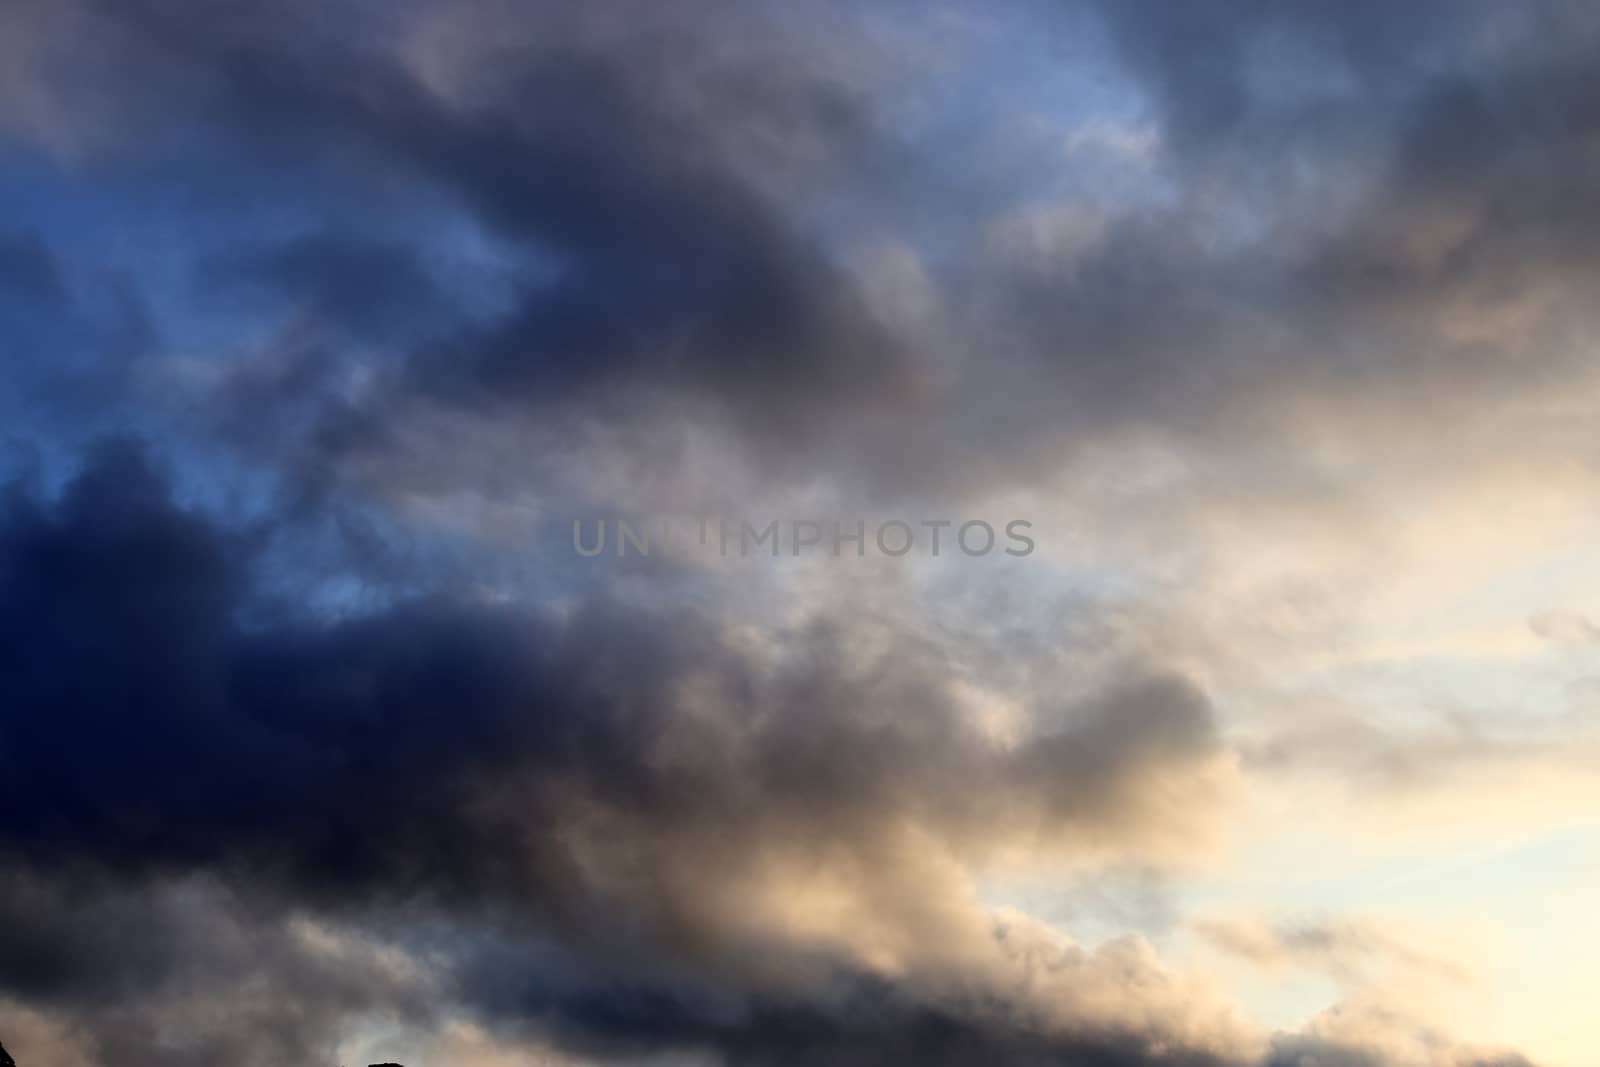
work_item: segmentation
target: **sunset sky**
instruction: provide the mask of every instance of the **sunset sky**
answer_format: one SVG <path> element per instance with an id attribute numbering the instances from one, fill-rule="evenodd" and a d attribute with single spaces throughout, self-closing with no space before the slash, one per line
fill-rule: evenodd
<path id="1" fill-rule="evenodd" d="M 1584 3 L 1356 0 L 746 3 L 507 0 L 0 0 L 0 1040 L 21 1067 L 576 1067 L 1591 1067 L 1600 1051 L 1600 217 L 1600 7 Z M 702 520 L 779 526 L 779 551 L 719 552 L 692 533 Z M 619 554 L 616 524 L 672 521 L 684 535 Z M 978 521 L 999 533 L 993 552 L 962 552 L 956 531 Z M 874 543 L 885 522 L 916 533 L 903 556 Z M 593 556 L 573 542 L 605 521 L 613 540 Z M 791 547 L 797 521 L 826 530 L 818 547 Z M 831 552 L 834 523 L 866 539 Z M 1005 553 L 1016 521 L 1034 550 Z"/>

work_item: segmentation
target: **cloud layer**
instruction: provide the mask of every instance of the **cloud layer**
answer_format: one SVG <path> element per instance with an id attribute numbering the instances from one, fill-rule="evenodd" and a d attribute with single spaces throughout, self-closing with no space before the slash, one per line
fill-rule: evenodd
<path id="1" fill-rule="evenodd" d="M 1597 379 L 1590 349 L 1600 134 L 1593 57 L 1600 21 L 1573 5 L 1311 3 L 810 5 L 300 2 L 277 4 L 15 0 L 0 8 L 0 196 L 19 209 L 0 226 L 0 341 L 9 480 L 0 536 L 0 1029 L 27 1067 L 369 1062 L 1091 1065 L 1117 1067 L 1521 1067 L 1355 981 L 1373 958 L 1475 987 L 1477 972 L 1364 919 L 1301 914 L 1293 890 L 1258 904 L 1267 831 L 1332 795 L 1289 835 L 1300 853 L 1357 867 L 1373 796 L 1534 826 L 1583 788 L 1579 754 L 1593 751 L 1589 564 Z M 763 517 L 1025 515 L 1040 535 L 1034 560 L 578 559 L 564 541 L 573 517 L 650 513 Z M 1198 966 L 1182 931 L 1246 967 L 1333 977 L 1338 995 L 1279 1027 Z M 1068 888 L 1135 881 L 1163 897 L 1152 917 L 1105 931 Z M 1235 892 L 1231 919 L 1169 917 Z M 1485 781 L 1519 782 L 1515 814 Z"/>

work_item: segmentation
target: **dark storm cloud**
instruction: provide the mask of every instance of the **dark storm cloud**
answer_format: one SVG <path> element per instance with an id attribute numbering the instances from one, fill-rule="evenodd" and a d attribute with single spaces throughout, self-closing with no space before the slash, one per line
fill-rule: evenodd
<path id="1" fill-rule="evenodd" d="M 850 842 L 870 822 L 902 810 L 957 838 L 982 836 L 986 809 L 1039 815 L 1047 833 L 1105 826 L 1138 834 L 1140 775 L 1206 761 L 1217 750 L 1205 698 L 1181 682 L 1159 679 L 1132 684 L 1013 753 L 992 750 L 952 706 L 939 660 L 914 648 L 858 677 L 830 627 L 797 635 L 789 668 L 757 672 L 691 617 L 667 632 L 600 602 L 565 624 L 447 598 L 413 601 L 373 616 L 328 623 L 255 614 L 251 564 L 261 533 L 236 533 L 177 506 L 133 445 L 112 444 L 50 505 L 14 496 L 0 545 L 6 609 L 0 626 L 14 709 L 3 728 L 8 844 L 42 860 L 89 856 L 118 868 L 175 868 L 239 858 L 249 869 L 342 890 L 407 892 L 419 888 L 542 895 L 540 881 L 564 877 L 560 849 L 515 861 L 500 844 L 537 845 L 517 821 L 549 805 L 552 819 L 570 793 L 610 807 L 651 835 L 720 814 L 725 835 L 810 825 Z M 695 674 L 712 679 L 725 720 L 697 723 L 677 714 L 675 688 Z M 661 767 L 651 757 L 681 745 L 688 751 Z M 943 790 L 945 780 L 968 780 L 971 789 Z M 922 709 L 903 722 L 896 709 Z"/>
<path id="2" fill-rule="evenodd" d="M 92 936 L 106 886 L 137 887 L 202 875 L 264 911 L 322 909 L 345 915 L 418 904 L 456 915 L 504 916 L 523 937 L 548 938 L 613 973 L 709 969 L 737 992 L 750 950 L 846 953 L 843 944 L 806 950 L 760 931 L 761 901 L 791 880 L 829 872 L 892 930 L 935 937 L 951 916 L 932 883 L 913 890 L 916 868 L 875 870 L 882 849 L 907 865 L 926 844 L 974 859 L 1010 842 L 1038 850 L 1130 848 L 1189 820 L 1213 799 L 1207 771 L 1221 752 L 1204 698 L 1180 680 L 1136 681 L 1066 715 L 1063 726 L 1007 750 L 988 741 L 951 701 L 947 667 L 913 646 L 860 665 L 830 628 L 794 635 L 782 665 L 763 668 L 690 616 L 665 627 L 599 601 L 565 622 L 445 598 L 414 601 L 364 617 L 324 622 L 266 609 L 253 570 L 270 530 L 226 527 L 180 506 L 134 445 L 112 443 L 52 503 L 16 486 L 0 534 L 0 672 L 7 680 L 7 715 L 0 727 L 0 836 L 17 913 L 38 913 L 0 941 L 0 982 L 26 996 L 77 1003 L 143 977 L 192 972 L 198 933 L 164 934 L 153 920 L 117 939 Z M 65 893 L 46 911 L 36 883 Z"/>
<path id="3" fill-rule="evenodd" d="M 740 1067 L 795 1067 L 823 1063 L 845 1067 L 893 1067 L 912 1063 L 946 1067 L 988 1064 L 1021 1067 L 1223 1067 L 1243 1062 L 1200 1051 L 1159 1049 L 1138 1038 L 1077 1038 L 1044 1032 L 1002 1010 L 956 1010 L 908 1002 L 880 982 L 858 981 L 842 1006 L 768 1001 L 745 1005 L 736 1013 L 699 1010 L 668 991 L 611 990 L 593 1000 L 565 1004 L 556 1026 L 580 1025 L 585 1036 L 572 1038 L 575 1051 L 611 1056 L 642 1048 L 712 1049 L 728 1064 Z M 607 1035 L 608 1041 L 595 1042 L 594 1034 Z"/>
<path id="4" fill-rule="evenodd" d="M 1264 1060 L 1167 1047 L 1142 1047 L 1137 1040 L 1075 1040 L 1041 1034 L 1002 1016 L 985 1020 L 895 1003 L 892 997 L 866 993 L 845 1014 L 776 1007 L 759 1009 L 737 1026 L 708 1021 L 684 1034 L 684 1017 L 659 1000 L 619 998 L 611 1004 L 606 1031 L 626 1030 L 625 1021 L 644 1026 L 655 1020 L 667 1031 L 650 1036 L 688 1038 L 687 1046 L 716 1049 L 735 1067 L 794 1067 L 822 1063 L 854 1067 L 892 1067 L 912 1063 L 951 1067 L 990 1063 L 1012 1067 L 1225 1067 L 1389 1067 L 1395 1061 L 1378 1052 L 1306 1036 L 1282 1037 Z M 1482 1058 L 1467 1056 L 1451 1061 L 1462 1067 L 1533 1067 L 1521 1055 L 1492 1055 Z M 666 1009 L 659 1020 L 651 1019 L 652 1009 Z"/>
<path id="5" fill-rule="evenodd" d="M 535 1039 L 602 1060 L 666 1052 L 711 1052 L 730 1065 L 961 1063 L 1216 1067 L 1255 1063 L 1252 1052 L 1173 1038 L 1207 1025 L 1182 998 L 1146 1001 L 1165 981 L 1142 957 L 1039 946 L 980 917 L 922 856 L 930 844 L 973 862 L 1011 842 L 1027 850 L 1133 848 L 1213 802 L 1205 771 L 1220 750 L 1203 696 L 1172 678 L 1137 681 L 1060 712 L 1061 725 L 1004 748 L 981 736 L 951 701 L 946 668 L 914 644 L 862 663 L 829 628 L 796 635 L 780 665 L 761 665 L 692 615 L 667 626 L 601 600 L 563 621 L 451 599 L 427 599 L 343 621 L 319 621 L 265 601 L 256 572 L 271 527 L 231 527 L 180 505 L 137 447 L 109 443 L 54 501 L 14 486 L 0 530 L 0 663 L 9 709 L 0 730 L 0 988 L 93 1041 L 102 1062 L 125 1064 L 320 1062 L 353 1017 L 401 1017 L 417 1028 L 448 1012 L 481 1020 L 506 1040 Z M 1130 1020 L 1076 1018 L 961 947 L 976 931 L 978 945 L 1009 946 L 1067 997 L 1130 998 Z M 798 938 L 768 925 L 818 878 L 859 903 L 838 940 Z M 888 977 L 857 956 L 900 940 L 924 964 Z M 1330 1059 L 1338 1048 L 1307 1038 L 1292 1047 Z M 427 963 L 397 968 L 385 946 Z"/>
<path id="6" fill-rule="evenodd" d="M 91 1041 L 96 1062 L 131 1066 L 329 1064 L 331 1047 L 352 1016 L 399 1014 L 422 1026 L 434 1019 L 439 996 L 424 978 L 387 968 L 381 954 L 357 940 L 323 936 L 276 913 L 242 903 L 228 889 L 202 879 L 129 883 L 112 879 L 43 877 L 8 863 L 0 877 L 0 987 L 37 1010 L 73 1023 L 76 1035 Z M 24 1062 L 53 1067 L 50 1062 L 25 1057 Z"/>

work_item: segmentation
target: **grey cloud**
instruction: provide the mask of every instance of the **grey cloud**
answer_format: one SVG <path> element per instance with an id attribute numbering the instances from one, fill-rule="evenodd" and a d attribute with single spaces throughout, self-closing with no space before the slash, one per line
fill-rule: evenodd
<path id="1" fill-rule="evenodd" d="M 5 670 L 17 705 L 0 728 L 0 792 L 11 817 L 1 835 L 18 914 L 35 914 L 0 945 L 0 981 L 30 998 L 86 1004 L 159 979 L 194 980 L 212 936 L 159 909 L 136 920 L 139 887 L 191 876 L 224 887 L 270 922 L 286 909 L 339 916 L 418 906 L 449 916 L 505 916 L 515 937 L 547 941 L 613 975 L 705 973 L 782 992 L 795 974 L 861 967 L 879 951 L 914 958 L 943 938 L 943 951 L 992 951 L 947 862 L 981 866 L 995 850 L 1020 843 L 1041 854 L 1136 855 L 1188 837 L 1217 798 L 1216 768 L 1224 759 L 1205 698 L 1185 682 L 1154 676 L 1057 713 L 1061 724 L 1004 748 L 982 734 L 947 692 L 953 680 L 936 656 L 908 644 L 863 659 L 835 625 L 779 636 L 772 663 L 730 646 L 710 620 L 681 616 L 668 628 L 598 600 L 564 622 L 442 598 L 409 603 L 333 623 L 254 610 L 260 531 L 231 529 L 176 505 L 137 449 L 109 446 L 53 503 L 14 490 L 0 545 Z M 784 931 L 781 916 L 810 886 L 840 899 L 852 917 L 807 935 Z"/>
<path id="2" fill-rule="evenodd" d="M 251 1051 L 215 1026 L 174 1050 L 161 1034 L 187 983 L 263 985 L 279 1008 L 239 1027 L 271 1062 L 319 1056 L 348 1013 L 448 1011 L 379 967 L 326 965 L 291 930 L 306 917 L 437 963 L 438 1001 L 499 1031 L 545 1033 L 604 1057 L 658 1047 L 708 1050 L 731 1063 L 1230 1064 L 1262 1059 L 1222 1038 L 1191 1041 L 1212 1017 L 1134 948 L 1042 948 L 1044 933 L 997 935 L 970 879 L 1009 851 L 1090 866 L 1159 863 L 1196 847 L 1216 817 L 1233 766 L 1207 694 L 1161 663 L 1137 663 L 1086 697 L 1017 688 L 1031 716 L 1016 738 L 987 733 L 960 700 L 961 667 L 903 632 L 878 652 L 846 615 L 813 627 L 744 629 L 733 597 L 670 597 L 672 612 L 563 575 L 561 610 L 496 605 L 460 570 L 405 556 L 400 506 L 498 494 L 533 511 L 587 493 L 855 491 L 880 502 L 1052 485 L 1077 452 L 1142 432 L 1179 445 L 1185 471 L 1240 452 L 1291 470 L 1263 491 L 1301 493 L 1299 439 L 1273 417 L 1285 397 L 1337 416 L 1326 431 L 1364 460 L 1376 454 L 1354 405 L 1417 403 L 1434 421 L 1399 439 L 1412 447 L 1485 396 L 1522 396 L 1585 380 L 1597 118 L 1587 13 L 1484 5 L 1097 5 L 1123 74 L 1157 126 L 1139 188 L 1079 203 L 1070 173 L 1027 183 L 950 177 L 947 138 L 800 25 L 704 4 L 609 16 L 506 4 L 476 25 L 448 4 L 105 2 L 9 5 L 0 120 L 8 148 L 137 213 L 156 187 L 231 221 L 182 233 L 198 300 L 248 308 L 200 353 L 166 353 L 143 301 L 170 277 L 87 285 L 50 231 L 0 242 L 0 342 L 25 346 L 86 430 L 107 422 L 159 423 L 194 443 L 196 465 L 238 461 L 290 486 L 258 522 L 237 524 L 182 505 L 136 449 L 109 447 L 58 495 L 16 488 L 0 521 L 0 666 L 14 706 L 0 725 L 0 849 L 6 865 L 0 983 L 93 1032 L 111 1063 L 248 1061 Z M 1253 770 L 1336 764 L 1390 786 L 1461 775 L 1550 742 L 1452 723 L 1415 738 L 1354 722 L 1267 739 L 1245 751 Z M 1097 213 L 1067 247 L 1014 247 L 1000 234 L 1021 198 Z M 1377 1065 L 1381 1055 L 1314 1035 L 1281 1035 L 1266 1062 Z M 1007 69 L 994 123 L 1054 109 Z M 912 266 L 885 282 L 859 245 L 893 245 Z M 205 914 L 184 913 L 173 885 L 214 886 Z M 920 56 L 896 75 L 932 87 L 948 70 Z M 909 287 L 922 317 L 891 315 L 884 288 Z M 1493 438 L 1508 447 L 1550 448 L 1520 423 Z M 1292 935 L 1276 951 L 1334 951 L 1313 935 Z M 1127 1009 L 1092 1021 L 1074 1013 L 1085 1001 Z M 900 202 L 937 201 L 936 225 Z"/>
<path id="3" fill-rule="evenodd" d="M 1534 723 L 1505 725 L 1483 714 L 1448 715 L 1413 729 L 1397 728 L 1372 720 L 1343 717 L 1326 717 L 1240 745 L 1245 765 L 1278 774 L 1290 771 L 1332 773 L 1365 790 L 1375 788 L 1390 796 L 1423 795 L 1459 787 L 1489 775 L 1513 775 L 1526 771 L 1559 772 L 1581 779 L 1594 749 L 1594 725 L 1581 708 Z"/>
<path id="4" fill-rule="evenodd" d="M 1154 167 L 1179 193 L 1151 206 L 1083 204 L 1111 212 L 1098 239 L 1065 263 L 1022 263 L 979 239 L 1012 204 L 1003 188 L 944 193 L 943 233 L 906 235 L 941 309 L 939 336 L 919 336 L 886 319 L 835 240 L 819 239 L 815 219 L 910 182 L 912 197 L 943 180 L 928 147 L 905 141 L 870 82 L 843 80 L 807 38 L 766 45 L 760 23 L 694 8 L 704 39 L 660 27 L 632 34 L 539 7 L 500 11 L 495 35 L 452 29 L 463 42 L 446 76 L 392 43 L 431 29 L 413 8 L 339 10 L 374 33 L 326 33 L 298 6 L 277 20 L 229 19 L 164 3 L 82 9 L 123 63 L 144 73 L 161 107 L 137 112 L 146 123 L 206 123 L 265 152 L 304 153 L 303 187 L 323 190 L 337 223 L 284 247 L 224 248 L 223 261 L 250 265 L 294 313 L 307 309 L 385 346 L 361 368 L 374 384 L 352 399 L 332 381 L 348 362 L 319 351 L 309 361 L 313 416 L 268 423 L 299 446 L 296 460 L 412 488 L 482 475 L 491 458 L 478 452 L 453 469 L 408 436 L 445 412 L 524 436 L 528 452 L 586 454 L 576 427 L 592 428 L 644 466 L 689 464 L 674 436 L 687 424 L 713 431 L 753 483 L 857 485 L 890 497 L 1048 483 L 1078 446 L 1128 429 L 1158 432 L 1197 450 L 1252 448 L 1256 435 L 1285 433 L 1257 415 L 1275 396 L 1337 406 L 1349 390 L 1416 389 L 1445 414 L 1497 390 L 1533 388 L 1583 371 L 1573 340 L 1587 313 L 1576 285 L 1591 265 L 1575 222 L 1594 214 L 1584 146 L 1594 127 L 1583 18 L 1537 6 L 1511 16 L 1494 5 L 1249 5 L 1211 12 L 1119 3 L 1100 10 L 1128 76 L 1154 100 L 1163 133 Z M 432 191 L 405 203 L 458 215 L 508 253 L 510 301 L 496 316 L 466 315 L 417 268 L 439 251 L 439 235 L 398 217 L 390 199 L 362 203 L 351 189 L 400 173 Z M 222 155 L 203 149 L 181 165 L 209 175 L 219 193 L 241 182 Z M 824 182 L 788 181 L 798 145 L 813 146 Z M 245 416 L 259 407 L 247 373 L 220 397 Z M 932 343 L 956 351 L 945 365 L 917 350 Z M 1285 160 L 1315 161 L 1317 183 Z"/>
<path id="5" fill-rule="evenodd" d="M 1269 923 L 1220 919 L 1197 922 L 1196 929 L 1213 945 L 1263 967 L 1302 967 L 1324 971 L 1344 980 L 1359 980 L 1370 967 L 1392 963 L 1415 972 L 1455 983 L 1472 982 L 1472 972 L 1460 964 L 1414 947 L 1380 926 L 1355 919 Z"/>
<path id="6" fill-rule="evenodd" d="M 1600 626 L 1583 613 L 1569 611 L 1546 611 L 1536 615 L 1529 620 L 1529 627 L 1539 637 L 1553 641 L 1584 644 L 1600 641 Z"/>
<path id="7" fill-rule="evenodd" d="M 7 932 L 0 940 L 0 972 L 5 990 L 45 1018 L 58 1021 L 96 1063 L 146 1065 L 332 1063 L 332 1047 L 356 1018 L 401 1017 L 422 1028 L 435 1021 L 440 993 L 431 976 L 395 967 L 381 948 L 352 934 L 241 901 L 231 890 L 205 878 L 133 884 L 104 879 L 70 879 L 39 875 L 10 863 L 0 885 L 0 910 Z M 12 1046 L 23 1062 L 52 1067 L 18 1038 Z"/>

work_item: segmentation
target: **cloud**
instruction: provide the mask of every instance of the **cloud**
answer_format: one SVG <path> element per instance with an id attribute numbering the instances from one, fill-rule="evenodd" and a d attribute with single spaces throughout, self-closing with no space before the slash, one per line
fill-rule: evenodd
<path id="1" fill-rule="evenodd" d="M 1587 616 L 1579 612 L 1545 611 L 1529 619 L 1529 628 L 1538 636 L 1547 640 L 1565 643 L 1588 644 L 1600 640 L 1600 627 Z"/>
<path id="2" fill-rule="evenodd" d="M 58 267 L 53 257 L 35 234 L 11 235 L 0 242 L 0 290 L 7 298 L 47 309 L 59 308 L 68 298 Z"/>
<path id="3" fill-rule="evenodd" d="M 784 449 L 817 447 L 836 418 L 915 400 L 918 371 L 898 340 L 875 319 L 847 273 L 751 172 L 783 144 L 811 137 L 824 147 L 863 139 L 869 121 L 850 91 L 791 53 L 725 57 L 683 35 L 637 36 L 615 31 L 589 42 L 552 6 L 502 12 L 501 34 L 521 42 L 515 51 L 481 40 L 466 87 L 385 37 L 301 35 L 309 10 L 288 11 L 282 23 L 177 16 L 166 4 L 111 9 L 82 4 L 77 18 L 90 26 L 71 43 L 56 39 L 57 22 L 40 17 L 32 32 L 92 63 L 102 44 L 147 87 L 116 106 L 166 128 L 190 123 L 251 142 L 249 152 L 307 152 L 314 161 L 302 181 L 338 196 L 344 174 L 365 183 L 384 173 L 427 187 L 404 207 L 427 206 L 486 234 L 505 255 L 509 305 L 490 322 L 458 313 L 416 318 L 432 292 L 415 263 L 441 254 L 437 232 L 353 203 L 348 209 L 367 226 L 401 236 L 322 235 L 219 251 L 207 287 L 244 274 L 274 285 L 288 305 L 401 351 L 379 363 L 387 387 L 375 394 L 369 420 L 402 419 L 416 404 L 441 404 L 507 420 L 660 391 L 691 397 L 778 462 Z M 437 37 L 441 31 L 413 10 L 391 16 L 399 26 Z M 732 46 L 750 45 L 740 31 L 723 35 Z"/>
<path id="4" fill-rule="evenodd" d="M 1297 1067 L 1308 1062 L 1318 1067 L 1421 1067 L 1440 1063 L 1449 1067 L 1529 1067 L 1529 1061 L 1515 1053 L 1462 1047 L 1435 1031 L 1416 1026 L 1401 1013 L 1380 1002 L 1357 1002 L 1335 1006 L 1317 1017 L 1303 1034 L 1281 1036 L 1267 1060 L 1267 1067 Z"/>
<path id="5" fill-rule="evenodd" d="M 402 1016 L 416 1026 L 427 1026 L 441 1000 L 430 979 L 390 951 L 351 935 L 336 935 L 306 918 L 267 913 L 241 901 L 231 889 L 204 878 L 134 883 L 38 875 L 12 865 L 0 886 L 0 908 L 10 932 L 0 940 L 0 972 L 16 1007 L 0 1003 L 0 1022 L 21 1064 L 83 1064 L 332 1063 L 332 1045 L 354 1019 Z"/>
<path id="6" fill-rule="evenodd" d="M 16 488 L 0 539 L 5 667 L 19 701 L 0 731 L 0 790 L 14 817 L 0 840 L 16 871 L 12 908 L 34 916 L 0 947 L 5 986 L 40 998 L 95 1002 L 199 973 L 202 946 L 225 946 L 230 938 L 166 908 L 158 887 L 199 878 L 271 920 L 238 935 L 264 938 L 284 914 L 367 914 L 416 906 L 468 924 L 501 915 L 509 936 L 653 988 L 674 973 L 712 975 L 712 988 L 764 990 L 778 1016 L 755 1029 L 784 1042 L 846 973 L 883 988 L 900 1023 L 849 1022 L 834 1040 L 889 1047 L 923 1028 L 962 1038 L 966 984 L 1007 989 L 1034 933 L 1000 934 L 972 897 L 969 873 L 1009 855 L 1037 862 L 1176 856 L 1190 848 L 1227 792 L 1229 766 L 1203 695 L 1181 680 L 1151 675 L 1039 718 L 1035 731 L 1003 745 L 968 718 L 946 664 L 912 646 L 853 653 L 844 624 L 822 624 L 777 637 L 771 659 L 739 651 L 711 621 L 681 615 L 671 628 L 599 600 L 561 619 L 438 597 L 354 618 L 320 619 L 264 610 L 251 567 L 261 548 L 259 528 L 231 529 L 177 503 L 137 447 L 110 442 L 52 503 Z M 1124 962 L 1066 947 L 1040 963 L 1070 989 L 1098 989 L 1075 1022 L 1035 1003 L 1041 1049 L 1077 1025 L 1138 1047 L 1151 1041 L 1119 973 L 1158 967 L 1137 952 Z M 532 1020 L 554 1009 L 565 1023 L 607 1041 L 644 1020 L 586 1019 L 577 999 L 501 1005 Z M 662 1008 L 686 1041 L 747 1042 L 743 1024 L 728 1033 L 674 1000 Z M 505 997 L 497 980 L 477 988 L 483 1004 Z M 91 933 L 100 925 L 127 932 L 128 944 Z M 154 1042 L 97 1030 L 99 1041 Z"/>
<path id="7" fill-rule="evenodd" d="M 1580 16 L 1479 6 L 1411 11 L 1290 4 L 1202 19 L 1140 4 L 1097 7 L 1125 93 L 1152 102 L 1154 192 L 1121 189 L 1121 198 L 991 184 L 949 189 L 939 148 L 904 131 L 893 106 L 931 74 L 914 65 L 897 83 L 873 34 L 830 55 L 825 17 L 775 38 L 765 17 L 698 8 L 684 16 L 704 33 L 535 6 L 496 7 L 476 22 L 459 12 L 346 5 L 324 19 L 297 5 L 275 20 L 231 19 L 161 4 L 78 5 L 69 17 L 24 17 L 35 43 L 105 67 L 99 107 L 170 132 L 145 147 L 168 167 L 209 174 L 219 194 L 251 183 L 225 155 L 297 156 L 295 233 L 234 227 L 200 263 L 229 265 L 206 288 L 248 275 L 258 302 L 292 322 L 308 315 L 372 348 L 308 358 L 298 414 L 270 424 L 301 444 L 296 460 L 411 492 L 482 477 L 495 458 L 481 426 L 518 438 L 522 451 L 594 464 L 596 437 L 642 468 L 693 474 L 684 426 L 704 430 L 746 486 L 836 484 L 882 495 L 965 494 L 1054 485 L 1076 455 L 1149 433 L 1226 468 L 1271 437 L 1285 485 L 1317 470 L 1328 442 L 1370 458 L 1374 443 L 1416 448 L 1417 406 L 1451 418 L 1493 396 L 1537 397 L 1588 378 L 1581 347 L 1589 257 L 1570 221 L 1593 214 L 1583 132 L 1595 126 L 1582 42 L 1597 31 Z M 889 312 L 866 279 L 873 249 L 888 244 L 913 266 L 937 315 L 910 322 Z M 1016 219 L 1084 219 L 1069 256 L 991 239 Z M 216 396 L 236 418 L 274 409 L 271 387 L 242 374 Z M 897 188 L 947 207 L 936 226 L 909 226 L 894 208 Z M 429 275 L 467 262 L 495 298 L 481 301 Z M 456 466 L 414 438 L 458 422 Z M 823 223 L 866 214 L 861 234 Z M 366 383 L 355 397 L 345 387 L 353 363 Z M 529 491 L 549 488 L 551 471 L 537 470 Z M 1349 417 L 1356 395 L 1371 413 Z"/>
<path id="8" fill-rule="evenodd" d="M 0 190 L 31 228 L 0 236 L 0 346 L 23 355 L 5 375 L 8 424 L 38 461 L 0 516 L 0 783 L 3 1017 L 34 1059 L 128 1064 L 326 1060 L 366 1025 L 473 1056 L 693 1057 L 731 1063 L 1462 1064 L 1493 1061 L 1352 1001 L 1299 1034 L 1263 1034 L 1133 932 L 1092 945 L 987 902 L 989 879 L 1173 872 L 1213 858 L 1241 802 L 1325 774 L 1379 796 L 1482 798 L 1580 782 L 1592 739 L 1576 716 L 1534 725 L 1467 716 L 1400 727 L 1366 711 L 1285 727 L 1260 707 L 1318 687 L 1370 614 L 1452 610 L 1457 583 L 1540 551 L 1592 486 L 1595 167 L 1595 18 L 1547 6 L 1252 3 L 1217 12 L 1143 3 L 938 7 L 922 22 L 886 6 L 608 6 L 290 0 L 266 15 L 245 4 L 19 0 L 0 11 Z M 999 501 L 1055 517 L 1036 571 L 731 572 L 673 559 L 588 571 L 525 550 L 565 512 L 963 510 Z M 1213 926 L 1212 939 L 1266 962 L 1356 969 L 1404 953 L 1383 934 L 1331 920 L 1324 927 Z M 75 474 L 67 457 L 104 430 L 145 432 L 173 462 L 172 478 L 127 441 L 105 445 Z M 1529 622 L 1536 636 L 1582 645 L 1593 624 L 1552 613 Z"/>
<path id="9" fill-rule="evenodd" d="M 1350 919 L 1272 924 L 1250 919 L 1212 919 L 1195 922 L 1195 929 L 1214 946 L 1257 965 L 1277 969 L 1296 967 L 1325 971 L 1345 981 L 1361 981 L 1372 968 L 1390 965 L 1418 976 L 1460 984 L 1473 981 L 1472 973 L 1461 965 L 1414 946 L 1379 923 Z"/>

